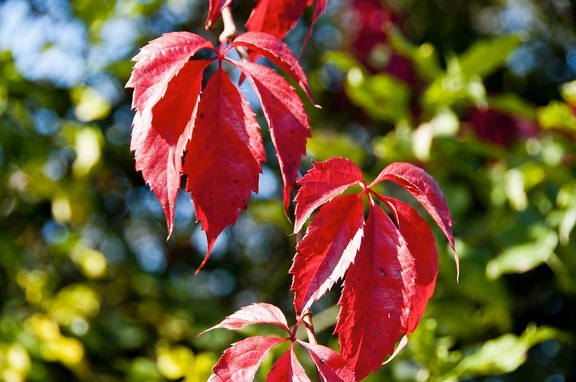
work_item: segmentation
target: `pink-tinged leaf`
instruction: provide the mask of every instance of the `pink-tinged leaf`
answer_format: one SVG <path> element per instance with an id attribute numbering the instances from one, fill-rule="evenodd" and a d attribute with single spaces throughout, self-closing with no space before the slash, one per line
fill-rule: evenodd
<path id="1" fill-rule="evenodd" d="M 248 48 L 262 55 L 271 61 L 286 73 L 302 87 L 311 101 L 313 100 L 306 75 L 300 64 L 298 59 L 293 53 L 287 45 L 277 38 L 268 34 L 260 32 L 247 32 L 237 37 L 231 44 L 228 50 L 241 46 Z"/>
<path id="2" fill-rule="evenodd" d="M 453 251 L 458 273 L 459 275 L 459 261 L 455 246 L 452 230 L 453 223 L 445 198 L 436 181 L 422 169 L 411 164 L 402 162 L 397 162 L 389 165 L 383 170 L 369 187 L 372 188 L 375 184 L 385 180 L 394 182 L 410 192 L 427 211 L 442 230 L 448 240 Z"/>
<path id="3" fill-rule="evenodd" d="M 263 108 L 263 112 L 269 126 L 271 137 L 276 150 L 284 183 L 283 197 L 285 210 L 288 210 L 291 199 L 290 194 L 295 184 L 301 162 L 301 158 L 306 152 L 306 140 L 310 135 L 310 128 L 307 115 L 302 102 L 293 87 L 281 76 L 268 67 L 247 62 L 235 62 L 236 66 L 244 72 L 251 83 L 257 96 Z"/>
<path id="4" fill-rule="evenodd" d="M 202 222 L 202 229 L 206 232 L 208 243 L 207 251 L 204 260 L 198 269 L 202 268 L 209 256 L 216 239 L 225 227 L 235 223 L 242 209 L 246 209 L 251 192 L 258 190 L 258 179 L 261 172 L 261 162 L 265 161 L 265 154 L 258 123 L 248 103 L 224 71 L 220 68 L 210 79 L 200 100 L 193 136 L 188 145 L 183 170 L 187 177 L 187 191 L 192 193 L 197 219 Z"/>
<path id="5" fill-rule="evenodd" d="M 217 51 L 211 42 L 198 35 L 187 32 L 174 32 L 165 34 L 158 38 L 149 42 L 133 59 L 136 63 L 126 86 L 134 89 L 132 108 L 136 109 L 139 120 L 138 126 L 134 125 L 136 129 L 141 130 L 136 135 L 146 136 L 152 122 L 152 107 L 165 95 L 168 84 L 171 80 L 197 52 L 203 49 L 209 49 Z"/>
<path id="6" fill-rule="evenodd" d="M 300 314 L 321 297 L 343 276 L 357 253 L 362 237 L 364 221 L 364 205 L 362 199 L 359 195 L 346 195 L 335 199 L 323 206 L 310 225 L 304 238 L 298 243 L 296 256 L 289 273 L 293 275 L 293 280 L 291 290 L 295 291 L 294 302 L 296 313 Z"/>
<path id="7" fill-rule="evenodd" d="M 294 344 L 291 342 L 289 350 L 282 355 L 274 364 L 267 375 L 266 382 L 310 382 L 310 380 L 306 374 L 305 371 L 297 359 L 293 348 Z"/>
<path id="8" fill-rule="evenodd" d="M 295 224 L 294 233 L 299 232 L 314 210 L 325 203 L 344 192 L 350 186 L 363 183 L 363 175 L 359 168 L 350 160 L 336 157 L 326 161 L 314 163 L 314 167 L 303 176 L 298 182 L 301 186 L 294 200 L 296 204 L 295 215 Z"/>
<path id="9" fill-rule="evenodd" d="M 407 244 L 409 251 L 415 259 L 413 272 L 415 277 L 415 283 L 413 287 L 411 285 L 405 292 L 405 303 L 410 307 L 408 320 L 406 330 L 406 334 L 411 334 L 416 328 L 428 302 L 434 291 L 438 269 L 438 254 L 435 245 L 435 241 L 430 227 L 426 221 L 421 217 L 417 211 L 409 205 L 397 199 L 378 196 L 387 206 L 391 210 L 396 221 L 400 232 Z"/>
<path id="10" fill-rule="evenodd" d="M 327 347 L 316 344 L 312 344 L 297 340 L 299 343 L 307 349 L 316 366 L 321 382 L 355 382 L 356 380 L 353 370 L 349 368 L 347 363 L 338 353 Z"/>
<path id="11" fill-rule="evenodd" d="M 140 119 L 135 117 L 131 144 L 131 148 L 135 151 L 136 170 L 142 171 L 144 180 L 148 183 L 163 207 L 168 227 L 168 236 L 170 236 L 173 228 L 174 220 L 174 210 L 180 183 L 182 164 L 182 157 L 186 143 L 190 139 L 195 112 L 201 90 L 203 69 L 209 61 L 189 61 L 171 80 L 168 85 L 165 96 L 156 103 L 153 108 L 151 126 L 145 130 L 140 123 Z"/>
<path id="12" fill-rule="evenodd" d="M 264 32 L 274 36 L 279 39 L 283 39 L 289 30 L 295 25 L 297 21 L 304 12 L 307 6 L 307 0 L 258 0 L 256 6 L 253 10 L 246 24 L 247 30 L 251 32 Z"/>
<path id="13" fill-rule="evenodd" d="M 403 333 L 409 312 L 409 307 L 404 304 L 404 293 L 406 284 L 414 284 L 410 279 L 413 259 L 399 232 L 388 216 L 378 206 L 372 206 L 364 229 L 364 237 L 359 251 L 354 262 L 349 268 L 345 278 L 343 291 L 339 302 L 341 309 L 335 331 L 338 335 L 342 356 L 354 370 L 356 378 L 360 380 L 373 371 L 378 370 L 386 356 L 394 352 L 394 345 Z"/>
<path id="14" fill-rule="evenodd" d="M 237 330 L 253 324 L 269 324 L 278 326 L 286 330 L 289 334 L 291 333 L 284 315 L 280 309 L 273 305 L 265 303 L 254 303 L 254 304 L 241 308 L 240 310 L 227 317 L 220 323 L 204 331 L 197 336 L 199 336 L 208 331 L 220 328 L 231 330 Z"/>
<path id="15" fill-rule="evenodd" d="M 272 347 L 288 339 L 285 338 L 254 336 L 235 343 L 223 353 L 218 362 L 213 369 L 213 373 L 209 379 L 210 382 L 252 382 L 259 366 Z"/>
<path id="16" fill-rule="evenodd" d="M 232 3 L 232 0 L 209 0 L 209 9 L 207 19 L 205 25 L 205 29 L 207 30 L 211 28 L 221 14 L 223 8 L 224 8 Z"/>

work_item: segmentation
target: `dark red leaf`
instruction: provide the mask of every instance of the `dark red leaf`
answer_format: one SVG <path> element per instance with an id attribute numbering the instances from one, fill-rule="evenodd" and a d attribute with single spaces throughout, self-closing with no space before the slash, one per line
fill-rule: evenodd
<path id="1" fill-rule="evenodd" d="M 283 39 L 289 30 L 295 25 L 297 21 L 304 12 L 307 6 L 307 0 L 258 0 L 256 6 L 253 10 L 246 24 L 247 30 L 251 32 L 264 32 L 274 36 L 279 39 Z"/>
<path id="2" fill-rule="evenodd" d="M 310 135 L 310 128 L 307 115 L 303 104 L 292 86 L 287 83 L 284 78 L 276 73 L 271 69 L 263 66 L 247 62 L 235 62 L 236 66 L 240 68 L 248 77 L 263 108 L 263 112 L 269 126 L 272 140 L 276 149 L 284 184 L 283 196 L 285 209 L 287 212 L 291 199 L 290 193 L 295 184 L 302 157 L 306 150 L 306 140 Z"/>
<path id="3" fill-rule="evenodd" d="M 402 162 L 397 162 L 389 165 L 383 170 L 369 187 L 372 188 L 375 184 L 385 180 L 393 181 L 411 193 L 432 217 L 441 229 L 447 238 L 454 252 L 457 268 L 459 268 L 459 263 L 451 227 L 453 223 L 445 198 L 436 181 L 422 169 L 411 164 Z"/>
<path id="4" fill-rule="evenodd" d="M 362 236 L 364 220 L 364 205 L 360 195 L 345 195 L 333 200 L 322 207 L 311 223 L 304 238 L 297 244 L 297 252 L 292 266 L 289 272 L 294 276 L 291 289 L 295 292 L 294 303 L 297 314 L 300 314 L 327 292 L 339 279 L 343 277 L 358 250 Z"/>
<path id="5" fill-rule="evenodd" d="M 295 212 L 295 224 L 294 233 L 299 232 L 314 210 L 339 195 L 352 185 L 363 183 L 363 175 L 359 168 L 350 160 L 343 158 L 333 158 L 326 161 L 314 163 L 314 167 L 298 182 L 301 186 L 295 198 L 296 207 Z"/>
<path id="6" fill-rule="evenodd" d="M 293 347 L 293 343 L 291 343 L 289 350 L 282 355 L 274 364 L 267 376 L 266 381 L 269 382 L 311 382 L 310 381 L 303 368 L 296 358 Z"/>
<path id="7" fill-rule="evenodd" d="M 296 82 L 300 85 L 310 99 L 313 100 L 309 87 L 307 78 L 297 58 L 286 44 L 274 36 L 260 32 L 247 32 L 237 37 L 232 43 L 229 48 L 230 49 L 240 46 L 248 48 L 264 56 L 275 64 L 292 78 Z"/>
<path id="8" fill-rule="evenodd" d="M 404 294 L 408 284 L 413 284 L 413 259 L 400 233 L 387 215 L 379 207 L 372 205 L 364 230 L 364 237 L 355 261 L 350 266 L 346 275 L 342 294 L 339 302 L 341 309 L 335 330 L 338 334 L 342 356 L 355 371 L 356 378 L 360 380 L 373 371 L 378 370 L 387 355 L 394 353 L 394 345 L 404 332 L 410 307 L 405 305 Z"/>
<path id="9" fill-rule="evenodd" d="M 209 9 L 207 19 L 205 25 L 205 29 L 210 29 L 220 15 L 223 8 L 230 5 L 232 2 L 232 0 L 209 0 Z"/>
<path id="10" fill-rule="evenodd" d="M 354 373 L 348 366 L 346 361 L 337 353 L 331 349 L 321 345 L 316 344 L 312 344 L 297 340 L 299 343 L 307 349 L 313 360 L 316 365 L 321 382 L 355 382 L 356 380 Z"/>
<path id="11" fill-rule="evenodd" d="M 165 96 L 154 105 L 152 115 L 152 122 L 149 128 L 145 130 L 140 122 L 140 113 L 136 114 L 132 136 L 131 147 L 135 152 L 136 170 L 142 171 L 144 180 L 148 183 L 163 207 L 168 227 L 168 237 L 172 233 L 174 221 L 174 210 L 180 183 L 182 164 L 182 157 L 186 143 L 190 138 L 192 131 L 195 112 L 202 84 L 202 71 L 209 61 L 189 61 L 168 84 Z"/>
<path id="12" fill-rule="evenodd" d="M 223 353 L 213 370 L 213 373 L 209 379 L 210 382 L 252 382 L 259 366 L 271 348 L 288 339 L 284 338 L 254 336 L 235 343 Z"/>
<path id="13" fill-rule="evenodd" d="M 208 331 L 220 328 L 232 330 L 237 330 L 253 324 L 269 324 L 278 326 L 286 330 L 289 334 L 291 333 L 284 315 L 280 309 L 273 305 L 265 303 L 255 303 L 247 307 L 243 307 L 238 311 L 227 317 L 220 323 L 204 331 L 197 336 L 199 336 Z"/>
<path id="14" fill-rule="evenodd" d="M 246 208 L 251 193 L 258 190 L 258 176 L 261 171 L 261 162 L 266 160 L 258 123 L 248 103 L 224 71 L 220 68 L 210 79 L 200 101 L 193 136 L 188 145 L 183 169 L 187 177 L 187 191 L 191 192 L 198 220 L 202 222 L 202 228 L 206 233 L 208 241 L 207 253 L 199 269 L 205 264 L 217 237 L 225 227 L 235 223 L 242 209 Z"/>
<path id="15" fill-rule="evenodd" d="M 406 335 L 414 332 L 424 311 L 428 301 L 433 294 L 435 286 L 438 269 L 438 256 L 433 235 L 430 227 L 414 208 L 403 202 L 395 198 L 382 197 L 381 199 L 392 212 L 398 225 L 398 228 L 408 247 L 410 254 L 415 257 L 414 265 L 415 285 L 405 285 L 405 302 L 409 307 L 409 315 L 406 330 Z"/>

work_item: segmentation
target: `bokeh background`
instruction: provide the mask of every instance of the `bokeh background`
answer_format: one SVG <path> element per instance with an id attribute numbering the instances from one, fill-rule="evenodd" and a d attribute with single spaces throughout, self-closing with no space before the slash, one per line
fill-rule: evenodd
<path id="1" fill-rule="evenodd" d="M 309 44 L 302 50 L 310 18 L 309 11 L 285 39 L 295 52 L 300 53 L 320 110 L 309 105 L 313 134 L 302 169 L 310 168 L 310 161 L 343 155 L 355 161 L 370 179 L 392 161 L 409 161 L 426 169 L 441 185 L 455 220 L 454 232 L 461 259 L 460 283 L 456 282 L 455 267 L 445 239 L 436 231 L 440 257 L 440 275 L 434 297 L 407 348 L 394 361 L 366 381 L 530 381 L 561 382 L 575 380 L 576 283 L 576 82 L 576 3 L 568 0 L 329 0 L 326 14 L 316 23 Z M 132 116 L 130 91 L 124 88 L 133 64 L 129 61 L 143 44 L 165 32 L 186 29 L 216 41 L 221 25 L 210 32 L 203 30 L 207 0 L 1 0 L 0 5 L 0 381 L 205 381 L 224 348 L 246 335 L 267 332 L 267 328 L 249 328 L 238 334 L 219 329 L 195 340 L 196 335 L 252 301 L 280 305 L 293 324 L 288 272 L 296 243 L 281 203 L 281 184 L 272 146 L 268 143 L 269 161 L 261 178 L 260 190 L 235 226 L 225 230 L 205 268 L 194 278 L 205 249 L 205 237 L 196 222 L 189 195 L 182 193 L 177 203 L 175 232 L 168 241 L 161 207 L 135 170 L 129 147 Z M 337 293 L 330 293 L 313 307 L 320 342 L 338 348 L 331 334 L 337 313 Z M 253 0 L 234 1 L 234 16 L 241 30 L 254 4 Z M 261 381 L 274 360 L 269 356 L 258 375 Z M 390 186 L 386 191 L 409 201 L 409 196 Z M 241 87 L 250 96 L 249 84 Z"/>

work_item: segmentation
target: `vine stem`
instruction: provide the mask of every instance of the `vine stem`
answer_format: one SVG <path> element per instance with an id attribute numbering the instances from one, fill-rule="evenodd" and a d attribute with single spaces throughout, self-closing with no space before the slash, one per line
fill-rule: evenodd
<path id="1" fill-rule="evenodd" d="M 310 311 L 306 311 L 303 316 L 303 320 L 308 338 L 308 342 L 312 344 L 318 344 L 312 320 L 312 314 Z"/>
<path id="2" fill-rule="evenodd" d="M 236 27 L 232 11 L 229 5 L 222 9 L 221 16 L 223 21 L 224 27 L 222 32 L 219 36 L 219 40 L 223 47 L 230 42 L 238 35 L 238 31 Z M 241 47 L 235 47 L 240 57 L 244 61 L 249 61 L 249 56 L 245 48 Z"/>
<path id="3" fill-rule="evenodd" d="M 219 36 L 219 40 L 222 44 L 226 44 L 230 42 L 230 41 L 237 36 L 238 32 L 235 24 L 234 19 L 230 6 L 227 6 L 222 9 L 221 14 L 224 26 L 223 30 Z"/>

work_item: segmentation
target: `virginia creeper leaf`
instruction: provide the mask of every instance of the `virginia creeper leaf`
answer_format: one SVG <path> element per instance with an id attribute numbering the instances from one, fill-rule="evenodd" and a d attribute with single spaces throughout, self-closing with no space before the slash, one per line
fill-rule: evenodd
<path id="1" fill-rule="evenodd" d="M 269 324 L 278 326 L 286 330 L 290 335 L 290 331 L 284 315 L 280 309 L 273 305 L 265 303 L 255 303 L 243 308 L 227 317 L 220 323 L 204 331 L 197 336 L 199 336 L 208 331 L 215 329 L 222 328 L 232 330 L 237 330 L 253 324 Z"/>
<path id="2" fill-rule="evenodd" d="M 188 152 L 185 158 L 183 169 L 187 177 L 186 191 L 191 192 L 198 221 L 202 222 L 202 229 L 206 232 L 208 243 L 207 251 L 204 260 L 198 269 L 201 269 L 209 257 L 212 248 L 217 237 L 225 227 L 235 223 L 242 209 L 246 208 L 251 193 L 258 190 L 258 175 L 261 171 L 261 162 L 265 160 L 264 148 L 257 121 L 248 103 L 224 71 L 220 68 L 210 79 L 200 100 L 193 136 L 187 147 Z"/>
<path id="3" fill-rule="evenodd" d="M 307 6 L 313 6 L 310 26 L 307 33 L 306 41 L 308 40 L 314 23 L 325 9 L 327 4 L 327 0 L 258 0 L 258 3 L 252 12 L 246 25 L 248 31 L 255 31 L 264 32 L 281 39 L 290 31 L 304 12 Z"/>
<path id="4" fill-rule="evenodd" d="M 315 364 L 321 381 L 326 382 L 355 382 L 356 380 L 354 373 L 348 366 L 346 361 L 337 353 L 330 348 L 317 344 L 312 344 L 297 340 L 299 343 L 307 349 Z"/>
<path id="5" fill-rule="evenodd" d="M 170 235 L 174 221 L 174 208 L 182 174 L 187 176 L 186 190 L 191 192 L 197 218 L 206 234 L 208 242 L 206 254 L 199 270 L 208 259 L 216 238 L 225 227 L 235 223 L 241 210 L 245 208 L 251 193 L 257 191 L 258 178 L 265 155 L 257 121 L 247 102 L 222 68 L 223 59 L 239 67 L 248 74 L 262 104 L 278 154 L 282 175 L 285 182 L 284 194 L 286 207 L 310 130 L 304 107 L 295 90 L 284 78 L 266 67 L 234 60 L 224 56 L 232 49 L 243 46 L 263 54 L 282 69 L 310 95 L 307 79 L 297 59 L 287 46 L 279 40 L 263 33 L 250 33 L 240 36 L 224 51 L 217 50 L 212 43 L 197 35 L 186 32 L 173 32 L 148 43 L 135 58 L 136 63 L 127 85 L 134 88 L 133 107 L 136 111 L 133 124 L 131 149 L 135 151 L 136 167 L 155 193 L 164 210 Z M 202 90 L 204 68 L 214 61 L 219 61 L 219 67 Z M 212 21 L 230 1 L 210 1 Z M 190 60 L 202 49 L 213 50 L 215 57 L 208 60 Z M 186 152 L 183 166 L 182 155 Z"/>
<path id="6" fill-rule="evenodd" d="M 165 34 L 158 38 L 149 42 L 132 60 L 137 62 L 125 87 L 134 88 L 132 107 L 139 115 L 139 123 L 134 125 L 133 135 L 145 137 L 152 122 L 152 108 L 164 95 L 170 81 L 184 66 L 194 54 L 203 49 L 216 50 L 211 42 L 195 34 L 184 32 L 174 32 Z"/>
<path id="7" fill-rule="evenodd" d="M 234 343 L 230 348 L 226 349 L 213 369 L 213 373 L 209 379 L 209 382 L 252 382 L 258 368 L 271 348 L 288 339 L 285 338 L 256 336 L 250 337 L 241 341 Z"/>
<path id="8" fill-rule="evenodd" d="M 364 204 L 359 195 L 345 195 L 326 203 L 312 221 L 303 239 L 298 243 L 296 255 L 289 273 L 294 276 L 291 289 L 295 291 L 294 304 L 296 313 L 300 314 L 327 292 L 339 279 L 343 277 L 349 265 L 354 259 L 359 247 L 363 232 L 364 216 Z"/>
<path id="9" fill-rule="evenodd" d="M 251 83 L 256 94 L 263 108 L 263 112 L 269 126 L 271 137 L 276 150 L 284 183 L 283 197 L 285 210 L 288 210 L 291 199 L 290 193 L 296 181 L 302 157 L 306 150 L 306 140 L 310 135 L 310 128 L 307 115 L 302 102 L 296 93 L 294 88 L 290 85 L 279 75 L 267 67 L 247 62 L 235 62 L 236 66 L 244 72 Z"/>
<path id="10" fill-rule="evenodd" d="M 305 371 L 297 359 L 293 349 L 294 343 L 291 343 L 289 350 L 284 353 L 274 364 L 267 375 L 266 382 L 310 382 L 310 380 L 306 374 Z"/>
<path id="11" fill-rule="evenodd" d="M 142 171 L 144 180 L 148 183 L 162 205 L 166 217 L 169 237 L 172 230 L 174 217 L 174 205 L 180 182 L 181 160 L 186 142 L 191 136 L 193 115 L 201 88 L 202 71 L 208 61 L 189 62 L 189 58 L 200 50 L 205 48 L 215 50 L 212 43 L 199 36 L 189 33 L 176 32 L 166 34 L 148 43 L 133 59 L 136 63 L 126 87 L 134 88 L 132 106 L 136 111 L 133 123 L 131 150 L 135 151 L 136 169 Z"/>
<path id="12" fill-rule="evenodd" d="M 429 225 L 419 214 L 416 210 L 409 205 L 397 199 L 386 197 L 380 198 L 392 212 L 398 225 L 398 229 L 405 240 L 408 247 L 409 251 L 415 259 L 413 269 L 415 274 L 414 285 L 405 285 L 405 303 L 409 308 L 409 316 L 406 325 L 406 334 L 411 334 L 416 328 L 420 319 L 423 314 L 428 301 L 433 294 L 438 270 L 438 256 L 432 231 Z"/>
<path id="13" fill-rule="evenodd" d="M 305 92 L 311 101 L 313 100 L 309 87 L 307 78 L 297 58 L 286 44 L 274 36 L 260 32 L 247 32 L 237 37 L 231 44 L 229 49 L 241 46 L 248 48 L 264 56 L 276 65 L 291 77 L 294 81 L 298 83 Z"/>
<path id="14" fill-rule="evenodd" d="M 384 180 L 393 181 L 411 193 L 427 211 L 442 230 L 449 242 L 455 252 L 455 245 L 451 227 L 453 223 L 445 198 L 436 181 L 428 174 L 420 168 L 411 164 L 402 162 L 397 162 L 391 164 L 384 169 L 372 183 L 370 187 Z"/>
<path id="15" fill-rule="evenodd" d="M 274 36 L 279 39 L 283 39 L 289 30 L 295 25 L 297 21 L 304 12 L 307 6 L 307 0 L 258 0 L 258 1 L 249 18 L 246 24 L 246 28 L 250 31 L 264 32 Z"/>
<path id="16" fill-rule="evenodd" d="M 160 99 L 153 107 L 152 122 L 150 128 L 145 131 L 140 126 L 134 128 L 132 138 L 132 148 L 135 152 L 136 170 L 142 171 L 143 177 L 157 197 L 163 207 L 168 227 L 168 237 L 172 233 L 174 221 L 174 205 L 180 185 L 180 181 L 182 165 L 182 157 L 186 143 L 191 135 L 194 116 L 202 84 L 202 72 L 208 61 L 202 60 L 200 61 L 189 61 L 184 66 L 169 83 L 164 98 Z"/>
<path id="17" fill-rule="evenodd" d="M 206 30 L 210 29 L 220 15 L 223 8 L 224 8 L 232 3 L 232 0 L 209 0 L 209 9 L 207 19 L 205 25 Z"/>
<path id="18" fill-rule="evenodd" d="M 413 273 L 409 268 L 412 260 L 407 246 L 402 237 L 388 216 L 377 206 L 372 205 L 364 230 L 364 237 L 355 261 L 348 269 L 340 301 L 341 309 L 335 330 L 338 334 L 342 356 L 355 371 L 356 378 L 360 380 L 373 371 L 378 370 L 386 355 L 394 353 L 394 345 L 403 333 L 409 310 L 404 301 L 405 279 L 411 277 L 402 273 Z"/>
<path id="19" fill-rule="evenodd" d="M 298 315 L 307 308 L 345 273 L 343 291 L 339 302 L 341 309 L 335 330 L 338 334 L 342 357 L 354 371 L 358 381 L 379 368 L 387 355 L 395 355 L 395 344 L 401 338 L 398 351 L 407 343 L 406 336 L 414 331 L 434 290 L 438 268 L 437 253 L 431 228 L 415 209 L 399 200 L 383 196 L 372 187 L 384 179 L 395 181 L 412 193 L 431 214 L 453 244 L 451 229 L 452 221 L 443 196 L 434 180 L 422 170 L 408 164 L 389 165 L 372 184 L 367 186 L 358 167 L 347 159 L 335 158 L 324 162 L 317 163 L 299 182 L 300 188 L 296 197 L 296 230 L 300 229 L 316 208 L 320 210 L 312 220 L 305 237 L 299 243 L 292 268 L 295 308 Z M 380 199 L 392 212 L 396 225 L 372 199 L 372 194 Z M 362 189 L 359 194 L 339 196 L 352 184 L 359 184 Z M 362 199 L 366 195 L 370 204 L 368 219 L 364 224 L 364 209 Z"/>
<path id="20" fill-rule="evenodd" d="M 294 233 L 299 232 L 314 210 L 343 192 L 349 187 L 353 185 L 363 183 L 363 176 L 360 170 L 354 163 L 347 159 L 343 158 L 333 158 L 326 161 L 314 163 L 314 167 L 299 181 L 300 188 L 295 198 L 296 207 L 295 212 L 295 224 Z"/>

